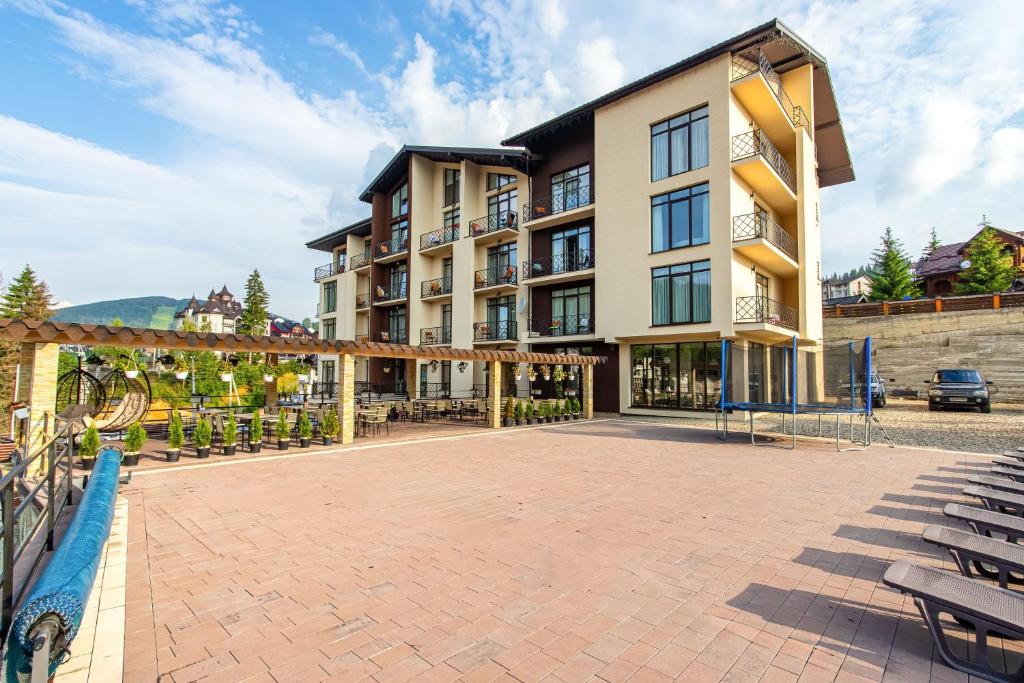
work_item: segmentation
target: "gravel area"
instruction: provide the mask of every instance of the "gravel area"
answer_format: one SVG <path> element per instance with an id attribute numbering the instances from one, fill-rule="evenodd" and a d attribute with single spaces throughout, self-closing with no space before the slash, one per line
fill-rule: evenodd
<path id="1" fill-rule="evenodd" d="M 994 453 L 1024 445 L 1024 405 L 1012 404 L 994 405 L 992 414 L 984 414 L 974 411 L 950 411 L 928 412 L 926 402 L 890 398 L 885 408 L 876 410 L 876 417 L 895 444 L 900 445 L 986 453 Z M 671 424 L 701 428 L 715 428 L 714 414 L 698 419 L 654 416 L 613 416 L 624 419 Z M 756 418 L 755 423 L 758 433 L 781 432 L 781 419 L 778 415 L 766 414 Z M 818 418 L 813 416 L 800 416 L 797 420 L 799 433 L 806 436 L 818 436 Z M 835 417 L 823 417 L 822 422 L 822 436 L 835 439 Z M 738 430 L 748 430 L 746 414 L 738 414 L 729 421 Z M 841 421 L 840 434 L 844 440 L 849 437 L 848 418 Z M 872 434 L 873 443 L 885 443 L 875 424 Z M 860 435 L 863 422 L 855 420 L 855 433 Z M 787 431 L 790 429 L 787 417 Z"/>

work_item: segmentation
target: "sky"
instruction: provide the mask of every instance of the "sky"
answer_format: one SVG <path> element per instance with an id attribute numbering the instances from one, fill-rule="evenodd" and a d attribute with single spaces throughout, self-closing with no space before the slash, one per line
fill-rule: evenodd
<path id="1" fill-rule="evenodd" d="M 715 2 L 570 0 L 432 0 L 421 2 L 114 0 L 63 3 L 44 0 L 0 0 L 0 272 L 8 281 L 28 262 L 46 279 L 58 300 L 73 303 L 147 295 L 183 297 L 225 284 L 239 295 L 252 268 L 262 271 L 274 311 L 300 319 L 315 312 L 314 267 L 329 259 L 304 247 L 306 241 L 369 215 L 357 195 L 402 144 L 497 146 L 501 139 L 777 16 L 827 59 L 858 180 L 821 191 L 824 274 L 865 264 L 885 225 L 891 225 L 913 255 L 919 254 L 933 225 L 945 244 L 969 238 L 983 214 L 998 227 L 1024 229 L 1024 3 L 977 0 L 973 2 L 733 0 Z"/>

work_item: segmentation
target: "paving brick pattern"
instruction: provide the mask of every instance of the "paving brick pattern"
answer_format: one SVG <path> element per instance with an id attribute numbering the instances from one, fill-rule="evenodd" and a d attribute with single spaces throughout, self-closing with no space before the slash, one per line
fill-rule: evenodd
<path id="1" fill-rule="evenodd" d="M 941 663 L 911 601 L 879 584 L 881 573 L 894 558 L 952 566 L 918 538 L 925 524 L 942 521 L 941 507 L 958 494 L 979 456 L 875 447 L 865 452 L 837 453 L 826 444 L 804 443 L 797 452 L 715 441 L 709 432 L 609 420 L 478 435 L 225 467 L 154 471 L 137 476 L 125 493 L 130 498 L 125 681 L 498 681 L 885 681 L 967 680 Z"/>

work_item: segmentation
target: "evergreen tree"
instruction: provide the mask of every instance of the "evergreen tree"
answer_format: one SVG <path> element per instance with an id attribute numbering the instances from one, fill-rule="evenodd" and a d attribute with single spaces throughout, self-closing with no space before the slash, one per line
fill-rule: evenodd
<path id="1" fill-rule="evenodd" d="M 937 249 L 941 246 L 941 242 L 937 236 L 937 233 L 934 225 L 931 229 L 929 240 L 924 249 L 922 255 L 922 260 L 927 259 L 934 255 Z"/>
<path id="2" fill-rule="evenodd" d="M 892 227 L 887 226 L 883 234 L 880 247 L 873 252 L 870 273 L 871 288 L 870 299 L 874 301 L 900 300 L 906 297 L 913 297 L 919 294 L 910 272 L 910 262 L 901 241 L 893 235 Z"/>
<path id="3" fill-rule="evenodd" d="M 47 284 L 38 278 L 30 266 L 26 265 L 16 279 L 12 281 L 0 302 L 0 317 L 40 320 L 48 320 L 53 314 L 52 308 L 53 302 Z"/>
<path id="4" fill-rule="evenodd" d="M 960 273 L 955 289 L 956 294 L 976 294 L 995 293 L 1005 291 L 1012 285 L 1017 273 L 1012 263 L 1011 257 L 1004 252 L 1004 244 L 999 240 L 995 231 L 984 219 L 981 232 L 966 246 L 965 255 L 971 264 Z"/>
<path id="5" fill-rule="evenodd" d="M 266 290 L 259 271 L 255 268 L 248 278 L 245 286 L 244 307 L 239 328 L 239 333 L 261 336 L 266 333 L 266 326 L 269 316 L 268 310 L 269 302 L 269 296 Z"/>

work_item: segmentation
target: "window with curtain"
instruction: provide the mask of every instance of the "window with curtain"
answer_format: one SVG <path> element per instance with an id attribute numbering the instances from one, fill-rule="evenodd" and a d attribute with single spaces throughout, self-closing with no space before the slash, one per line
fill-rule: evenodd
<path id="1" fill-rule="evenodd" d="M 700 261 L 656 268 L 652 269 L 652 325 L 662 325 L 709 322 L 711 317 L 710 261 Z"/>
<path id="2" fill-rule="evenodd" d="M 336 311 L 337 303 L 337 281 L 333 282 L 324 283 L 323 290 L 323 308 L 322 313 L 331 313 Z"/>
<path id="3" fill-rule="evenodd" d="M 710 214 L 709 183 L 703 183 L 694 186 L 655 196 L 651 200 L 651 251 L 656 252 L 708 243 L 710 239 Z"/>
<path id="4" fill-rule="evenodd" d="M 708 165 L 709 161 L 708 142 L 708 108 L 707 105 L 651 126 L 651 179 L 654 181 Z"/>
<path id="5" fill-rule="evenodd" d="M 586 286 L 567 288 L 553 291 L 551 295 L 552 326 L 557 325 L 558 334 L 588 334 L 592 332 L 592 302 L 592 286 Z"/>
<path id="6" fill-rule="evenodd" d="M 408 183 L 405 183 L 392 194 L 392 218 L 396 218 L 404 215 L 408 213 Z"/>
<path id="7" fill-rule="evenodd" d="M 685 342 L 674 344 L 634 345 L 630 346 L 631 372 L 631 407 L 709 410 L 714 408 L 719 399 L 721 382 L 720 342 Z"/>
<path id="8" fill-rule="evenodd" d="M 444 206 L 450 206 L 460 201 L 460 191 L 459 186 L 461 173 L 459 169 L 444 169 Z"/>

